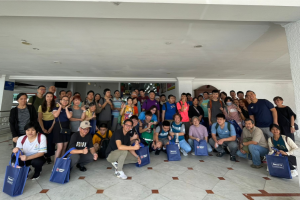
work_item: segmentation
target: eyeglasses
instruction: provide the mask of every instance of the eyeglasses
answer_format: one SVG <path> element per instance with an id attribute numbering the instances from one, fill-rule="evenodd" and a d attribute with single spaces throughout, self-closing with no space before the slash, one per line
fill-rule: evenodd
<path id="1" fill-rule="evenodd" d="M 124 125 L 131 128 L 132 126 L 133 125 L 125 124 Z"/>
<path id="2" fill-rule="evenodd" d="M 62 99 L 62 101 L 67 102 L 68 102 L 68 100 Z"/>
<path id="3" fill-rule="evenodd" d="M 83 131 L 89 131 L 90 129 L 91 128 L 86 128 L 84 129 L 82 128 Z"/>

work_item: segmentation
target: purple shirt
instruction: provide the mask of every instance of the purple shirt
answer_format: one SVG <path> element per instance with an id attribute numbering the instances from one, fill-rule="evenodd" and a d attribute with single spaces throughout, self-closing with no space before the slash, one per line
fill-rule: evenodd
<path id="1" fill-rule="evenodd" d="M 157 110 L 160 110 L 160 106 L 158 102 L 154 99 L 155 100 L 146 99 L 148 100 L 145 100 L 142 106 L 142 109 L 146 109 L 144 110 L 147 111 L 149 110 L 151 106 L 155 105 L 157 108 Z"/>
<path id="2" fill-rule="evenodd" d="M 194 126 L 195 125 L 190 126 L 189 133 L 189 135 L 200 139 L 200 140 L 204 140 L 206 136 L 207 138 L 208 136 L 207 128 L 204 126 L 200 124 L 199 125 L 198 127 Z"/>

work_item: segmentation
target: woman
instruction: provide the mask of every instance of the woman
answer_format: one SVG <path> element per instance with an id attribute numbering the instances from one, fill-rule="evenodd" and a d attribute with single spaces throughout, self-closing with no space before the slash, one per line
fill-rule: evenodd
<path id="1" fill-rule="evenodd" d="M 150 107 L 149 110 L 146 111 L 150 111 L 152 114 L 151 122 L 152 120 L 154 123 L 154 125 L 156 125 L 158 121 L 156 113 L 157 109 L 158 108 L 154 105 Z M 145 114 L 146 112 L 144 111 L 142 112 L 141 112 L 138 118 L 142 121 L 146 119 Z"/>
<path id="2" fill-rule="evenodd" d="M 89 134 L 90 132 L 93 136 L 96 132 L 96 128 L 97 130 L 96 125 L 96 104 L 97 103 L 93 102 L 89 104 L 89 107 L 87 111 L 86 112 L 85 117 L 85 121 L 89 121 L 91 126 L 90 129 Z"/>
<path id="3" fill-rule="evenodd" d="M 47 139 L 47 153 L 45 154 L 46 160 L 48 164 L 51 164 L 51 155 L 52 157 L 55 153 L 55 146 L 53 143 L 53 128 L 55 123 L 53 114 L 52 113 L 52 112 L 55 107 L 55 103 L 54 94 L 51 92 L 47 92 L 45 96 L 45 100 L 43 102 L 41 106 L 39 106 L 38 113 L 38 118 L 39 124 L 43 132 Z"/>
<path id="4" fill-rule="evenodd" d="M 220 93 L 220 99 L 224 104 L 225 106 L 225 98 L 227 97 L 227 93 L 225 93 L 224 91 Z"/>
<path id="5" fill-rule="evenodd" d="M 98 93 L 96 93 L 94 97 L 94 103 L 95 101 L 98 105 L 99 104 L 101 97 L 102 96 Z"/>
<path id="6" fill-rule="evenodd" d="M 239 100 L 238 99 L 234 99 L 233 102 L 238 108 L 239 106 Z"/>
<path id="7" fill-rule="evenodd" d="M 27 105 L 27 99 L 28 97 L 26 93 L 19 93 L 17 96 L 18 106 L 15 107 L 11 109 L 9 119 L 10 127 L 12 134 L 13 145 L 15 148 L 18 138 L 21 136 L 25 135 L 25 131 L 24 128 L 27 123 L 32 122 L 37 125 L 37 113 L 33 105 Z"/>
<path id="8" fill-rule="evenodd" d="M 69 99 L 66 95 L 60 100 L 60 104 L 57 105 L 60 107 L 55 107 L 53 110 L 53 115 L 55 118 L 55 123 L 53 131 L 54 135 L 54 139 L 53 142 L 57 145 L 57 149 L 55 153 L 55 158 L 54 162 L 55 164 L 56 158 L 60 157 L 64 155 L 70 139 L 70 131 L 71 133 L 70 126 L 70 120 L 72 117 L 72 110 L 69 106 Z M 61 133 L 63 128 L 64 129 L 68 130 L 67 133 Z"/>
<path id="9" fill-rule="evenodd" d="M 203 101 L 203 97 L 204 96 L 200 95 L 198 97 L 198 102 L 199 102 L 198 104 L 200 107 Z"/>
<path id="10" fill-rule="evenodd" d="M 127 100 L 127 105 L 124 103 L 122 103 L 121 108 L 120 115 L 122 116 L 121 119 L 121 126 L 123 123 L 126 119 L 130 119 L 131 116 L 136 114 L 135 113 L 133 106 L 133 102 L 131 97 L 128 97 Z"/>
<path id="11" fill-rule="evenodd" d="M 279 125 L 273 124 L 272 126 L 271 124 L 270 130 L 273 134 L 273 139 L 272 137 L 268 139 L 269 152 L 269 156 L 270 155 L 274 153 L 274 150 L 271 148 L 274 147 L 280 151 L 275 153 L 278 155 L 281 153 L 284 156 L 288 156 L 289 164 L 289 165 L 291 172 L 292 177 L 294 177 L 298 176 L 298 174 L 296 168 L 297 164 L 295 155 L 294 157 L 293 155 L 293 151 L 297 149 L 298 149 L 298 147 L 291 138 L 286 136 L 287 135 L 281 135 L 281 129 Z"/>
<path id="12" fill-rule="evenodd" d="M 24 161 L 26 166 L 30 166 L 31 164 L 34 169 L 34 174 L 31 179 L 36 181 L 39 177 L 42 170 L 42 167 L 46 161 L 44 156 L 47 151 L 47 147 L 46 136 L 37 132 L 38 128 L 37 124 L 31 122 L 27 124 L 26 124 L 24 128 L 26 135 L 24 135 L 18 138 L 16 147 L 12 151 L 14 155 L 20 150 L 22 151 L 24 155 L 19 155 L 19 166 L 24 166 Z M 16 159 L 15 156 L 11 159 L 14 160 Z"/>
<path id="13" fill-rule="evenodd" d="M 234 104 L 233 103 L 232 99 L 231 97 L 227 97 L 226 96 L 225 101 L 227 107 L 226 108 L 222 108 L 221 106 L 220 110 L 222 111 L 226 118 L 226 120 L 235 120 L 238 125 L 239 125 L 241 129 L 243 128 L 242 125 L 242 120 L 238 111 L 238 107 Z"/>
<path id="14" fill-rule="evenodd" d="M 138 101 L 137 97 L 134 97 L 133 100 L 133 102 L 135 114 L 136 115 L 138 116 L 139 112 L 138 109 L 139 111 L 138 106 Z"/>
<path id="15" fill-rule="evenodd" d="M 79 131 L 79 127 L 81 122 L 84 121 L 86 114 L 85 116 L 86 111 L 85 106 L 81 107 L 80 106 L 82 100 L 80 96 L 81 95 L 75 95 L 73 98 L 73 106 L 71 106 L 72 112 L 73 113 L 71 119 L 70 117 L 71 134 L 72 134 Z"/>
<path id="16" fill-rule="evenodd" d="M 195 116 L 198 117 L 200 122 L 201 122 L 202 119 L 204 115 L 204 112 L 202 108 L 201 107 L 200 105 L 199 107 L 198 100 L 195 96 L 193 99 L 193 106 L 190 106 L 188 113 L 190 119 L 191 124 L 193 123 L 191 119 Z"/>
<path id="17" fill-rule="evenodd" d="M 239 105 L 238 112 L 239 112 L 242 119 L 243 120 L 247 119 L 248 118 L 249 118 L 248 106 L 248 102 L 244 99 L 240 99 L 239 101 Z"/>
<path id="18" fill-rule="evenodd" d="M 186 142 L 185 137 L 185 125 L 181 122 L 182 118 L 180 114 L 176 113 L 173 117 L 173 121 L 174 120 L 171 125 L 170 134 L 171 137 L 173 142 L 176 142 L 178 135 L 179 146 L 180 144 L 180 150 L 184 156 L 186 156 L 189 154 L 187 153 L 191 151 L 191 146 Z"/>
<path id="19" fill-rule="evenodd" d="M 294 125 L 296 117 L 296 114 L 292 111 L 290 107 L 283 105 L 283 101 L 282 97 L 276 96 L 273 100 L 276 105 L 275 109 L 277 110 L 278 123 L 280 127 L 281 133 L 281 134 L 291 138 L 294 142 L 295 141 L 294 132 L 295 134 L 295 129 Z"/>

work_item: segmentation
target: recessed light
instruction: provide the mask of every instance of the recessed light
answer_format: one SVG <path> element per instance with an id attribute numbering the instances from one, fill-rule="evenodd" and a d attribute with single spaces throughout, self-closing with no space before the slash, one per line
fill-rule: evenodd
<path id="1" fill-rule="evenodd" d="M 168 73 L 166 74 L 170 74 L 172 73 Z"/>
<path id="2" fill-rule="evenodd" d="M 30 45 L 32 44 L 27 42 L 27 41 L 23 41 L 25 42 L 22 42 L 22 44 L 26 45 Z"/>
<path id="3" fill-rule="evenodd" d="M 90 81 L 89 83 L 88 81 L 88 85 L 91 85 Z"/>
<path id="4" fill-rule="evenodd" d="M 33 48 L 33 50 L 40 50 L 37 48 Z"/>
<path id="5" fill-rule="evenodd" d="M 59 61 L 54 61 L 55 64 L 61 64 L 61 62 Z"/>
<path id="6" fill-rule="evenodd" d="M 173 43 L 169 42 L 164 43 L 167 45 L 171 45 Z"/>
<path id="7" fill-rule="evenodd" d="M 201 48 L 203 46 L 201 45 L 195 45 L 194 48 Z"/>

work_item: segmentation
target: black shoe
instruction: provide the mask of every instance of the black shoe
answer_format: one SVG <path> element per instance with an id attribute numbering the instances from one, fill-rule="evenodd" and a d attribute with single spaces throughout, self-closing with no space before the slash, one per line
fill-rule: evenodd
<path id="1" fill-rule="evenodd" d="M 36 170 L 32 178 L 30 179 L 33 180 L 37 180 L 40 176 L 40 172 L 36 172 Z"/>
<path id="2" fill-rule="evenodd" d="M 85 172 L 83 171 L 87 171 L 87 169 L 85 167 L 78 164 L 75 166 L 80 169 L 78 170 Z"/>
<path id="3" fill-rule="evenodd" d="M 218 151 L 216 149 L 212 149 L 214 150 L 212 151 L 217 153 Z"/>
<path id="4" fill-rule="evenodd" d="M 230 154 L 230 153 L 227 147 L 224 148 L 224 149 L 226 153 L 226 154 Z"/>
<path id="5" fill-rule="evenodd" d="M 236 157 L 231 155 L 230 156 L 230 160 L 235 162 L 236 161 Z"/>
<path id="6" fill-rule="evenodd" d="M 30 172 L 31 172 L 31 168 L 30 167 L 27 175 L 27 180 Z"/>
<path id="7" fill-rule="evenodd" d="M 155 151 L 155 155 L 159 155 L 161 150 L 156 149 L 158 150 Z"/>
<path id="8" fill-rule="evenodd" d="M 220 153 L 222 152 L 218 152 L 216 156 L 218 157 L 222 157 L 225 153 L 225 152 Z"/>
<path id="9" fill-rule="evenodd" d="M 52 162 L 51 157 L 46 157 L 46 160 L 47 164 L 51 164 Z"/>
<path id="10" fill-rule="evenodd" d="M 163 152 L 167 154 L 166 148 L 165 150 L 162 150 Z"/>

